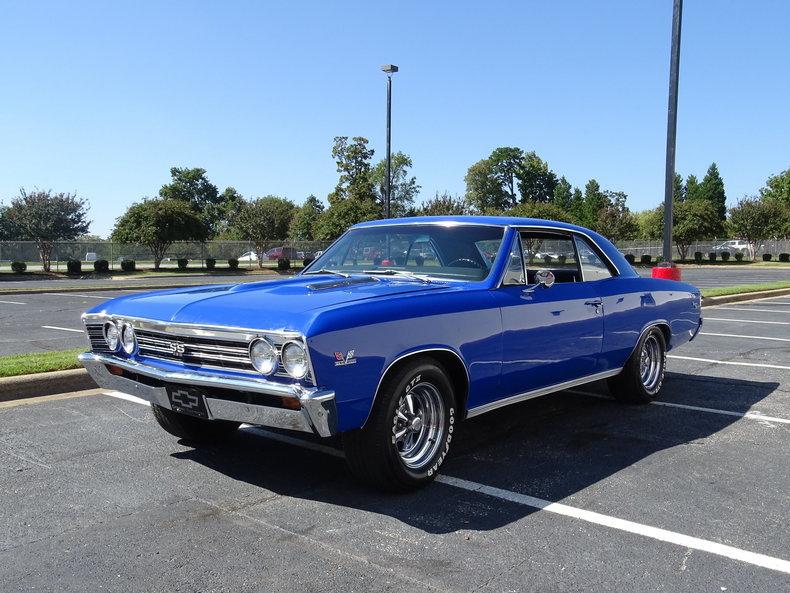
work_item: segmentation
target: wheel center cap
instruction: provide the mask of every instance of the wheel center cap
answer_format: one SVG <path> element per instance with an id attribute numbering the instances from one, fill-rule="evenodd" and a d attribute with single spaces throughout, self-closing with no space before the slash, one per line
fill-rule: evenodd
<path id="1" fill-rule="evenodd" d="M 417 416 L 412 419 L 410 426 L 410 429 L 415 432 L 420 431 L 423 425 L 422 419 L 418 416 Z"/>

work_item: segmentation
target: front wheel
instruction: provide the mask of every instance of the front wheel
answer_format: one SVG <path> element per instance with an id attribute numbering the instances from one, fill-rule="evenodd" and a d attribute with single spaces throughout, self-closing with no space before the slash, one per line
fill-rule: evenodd
<path id="1" fill-rule="evenodd" d="M 655 327 L 647 331 L 642 337 L 620 374 L 608 380 L 609 390 L 620 402 L 641 404 L 650 402 L 657 396 L 663 384 L 666 366 L 666 341 L 663 333 L 659 328 Z"/>
<path id="2" fill-rule="evenodd" d="M 403 491 L 423 486 L 434 479 L 449 450 L 456 420 L 455 397 L 445 371 L 436 360 L 425 358 L 405 365 L 383 384 L 364 428 L 344 434 L 343 442 L 348 464 L 353 474 L 359 479 L 381 489 L 392 491 Z"/>

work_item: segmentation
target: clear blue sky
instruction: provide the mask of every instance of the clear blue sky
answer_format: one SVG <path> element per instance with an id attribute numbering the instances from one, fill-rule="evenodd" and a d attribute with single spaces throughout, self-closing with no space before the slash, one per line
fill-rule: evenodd
<path id="1" fill-rule="evenodd" d="M 378 158 L 384 155 L 385 78 L 378 66 L 389 61 L 401 66 L 394 82 L 393 148 L 411 154 L 424 199 L 442 190 L 463 194 L 465 169 L 499 145 L 513 145 L 535 151 L 577 186 L 595 176 L 604 188 L 626 191 L 634 211 L 654 206 L 662 197 L 671 11 L 671 0 L 584 2 L 208 2 L 186 1 L 118 2 L 29 2 L 5 0 L 0 6 L 0 196 L 7 204 L 21 186 L 76 191 L 91 202 L 92 231 L 104 235 L 129 203 L 158 192 L 172 165 L 204 167 L 220 189 L 231 184 L 248 197 L 274 193 L 301 202 L 311 192 L 324 199 L 337 179 L 329 149 L 334 135 L 368 136 Z M 790 35 L 790 1 L 737 2 L 686 0 L 681 67 L 677 170 L 702 176 L 711 161 L 717 161 L 731 202 L 757 190 L 768 175 L 790 167 Z"/>

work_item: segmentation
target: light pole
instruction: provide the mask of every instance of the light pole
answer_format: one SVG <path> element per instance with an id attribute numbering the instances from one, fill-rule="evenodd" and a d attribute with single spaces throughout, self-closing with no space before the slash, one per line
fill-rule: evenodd
<path id="1" fill-rule="evenodd" d="M 669 88 L 667 134 L 665 178 L 664 215 L 663 244 L 663 259 L 666 265 L 672 266 L 672 253 L 671 249 L 673 224 L 673 193 L 675 170 L 676 133 L 677 121 L 678 88 L 682 11 L 682 0 L 674 0 L 673 13 Z"/>
<path id="2" fill-rule="evenodd" d="M 386 218 L 390 218 L 391 175 L 391 103 L 392 81 L 392 74 L 398 72 L 398 66 L 391 64 L 385 64 L 380 69 L 387 74 L 387 106 L 386 129 L 386 179 L 385 212 Z"/>

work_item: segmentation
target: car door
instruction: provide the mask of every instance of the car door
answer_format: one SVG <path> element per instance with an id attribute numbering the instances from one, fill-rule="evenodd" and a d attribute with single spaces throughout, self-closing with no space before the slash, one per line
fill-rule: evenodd
<path id="1" fill-rule="evenodd" d="M 602 348 L 603 332 L 603 313 L 602 302 L 592 283 L 584 282 L 579 257 L 573 237 L 570 233 L 526 229 L 517 234 L 511 247 L 510 265 L 496 294 L 501 312 L 503 328 L 503 359 L 500 397 L 506 397 L 524 393 L 594 374 Z M 555 281 L 550 287 L 536 283 L 536 276 L 539 270 L 551 270 Z"/>

